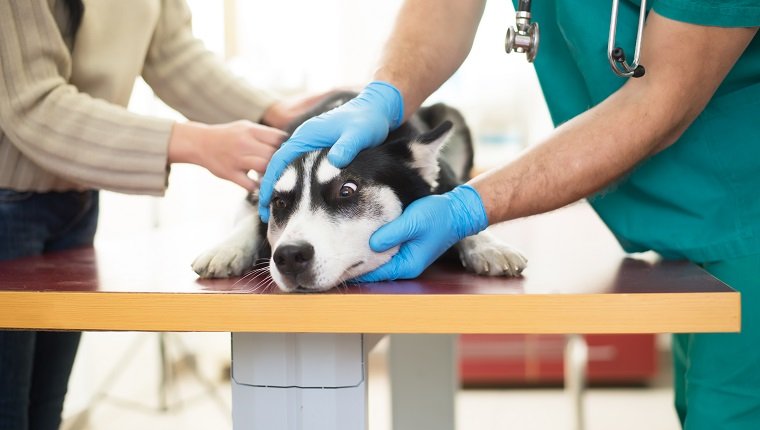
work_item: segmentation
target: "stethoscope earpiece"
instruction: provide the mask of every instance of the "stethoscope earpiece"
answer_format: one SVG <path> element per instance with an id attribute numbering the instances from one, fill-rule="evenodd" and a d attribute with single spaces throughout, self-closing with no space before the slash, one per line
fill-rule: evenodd
<path id="1" fill-rule="evenodd" d="M 644 24 L 646 16 L 646 0 L 641 0 L 638 27 L 633 62 L 630 64 L 627 63 L 624 50 L 620 47 L 615 47 L 615 41 L 617 22 L 619 0 L 612 0 L 612 9 L 608 42 L 608 60 L 611 67 L 615 74 L 621 77 L 632 77 L 636 78 L 644 76 L 645 72 L 645 68 L 639 64 L 639 56 Z"/>
<path id="2" fill-rule="evenodd" d="M 645 75 L 645 69 L 643 65 L 637 65 L 633 67 L 627 64 L 624 50 L 619 47 L 615 47 L 611 53 L 611 57 L 616 63 L 620 64 L 622 68 L 630 73 L 630 77 L 638 78 Z M 617 70 L 617 66 L 613 66 L 613 70 Z"/>

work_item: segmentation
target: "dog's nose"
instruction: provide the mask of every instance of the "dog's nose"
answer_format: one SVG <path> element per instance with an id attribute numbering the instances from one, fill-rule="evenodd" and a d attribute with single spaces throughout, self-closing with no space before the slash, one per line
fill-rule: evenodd
<path id="1" fill-rule="evenodd" d="M 314 250 L 313 246 L 306 242 L 297 242 L 280 246 L 273 254 L 273 259 L 278 269 L 282 274 L 289 275 L 296 275 L 303 272 L 309 265 L 314 255 Z"/>

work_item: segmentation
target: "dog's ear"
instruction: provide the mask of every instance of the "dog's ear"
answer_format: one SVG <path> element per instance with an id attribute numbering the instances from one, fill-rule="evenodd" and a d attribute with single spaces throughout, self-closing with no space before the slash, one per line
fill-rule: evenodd
<path id="1" fill-rule="evenodd" d="M 437 187 L 440 167 L 438 161 L 438 156 L 441 149 L 452 133 L 452 122 L 447 120 L 443 122 L 433 129 L 413 139 L 408 143 L 412 158 L 412 167 L 418 170 L 425 181 L 431 185 L 431 189 Z"/>

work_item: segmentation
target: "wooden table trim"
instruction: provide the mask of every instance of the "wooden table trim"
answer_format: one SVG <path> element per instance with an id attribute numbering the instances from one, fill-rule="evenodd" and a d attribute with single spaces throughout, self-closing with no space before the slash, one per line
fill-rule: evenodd
<path id="1" fill-rule="evenodd" d="M 414 295 L 376 294 L 315 294 L 307 295 L 95 292 L 37 292 L 9 291 L 0 293 L 0 328 L 18 329 L 147 331 L 262 332 L 363 333 L 632 333 L 738 332 L 740 328 L 740 294 L 736 292 L 597 294 L 501 294 L 497 295 L 437 294 Z"/>

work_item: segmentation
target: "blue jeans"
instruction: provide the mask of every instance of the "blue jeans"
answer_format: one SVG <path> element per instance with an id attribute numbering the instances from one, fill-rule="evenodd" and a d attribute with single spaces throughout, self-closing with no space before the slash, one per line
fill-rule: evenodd
<path id="1" fill-rule="evenodd" d="M 0 330 L 0 430 L 56 430 L 60 426 L 63 403 L 81 332 L 5 331 Z M 49 193 L 19 192 L 0 188 L 0 260 L 7 260 L 75 247 L 92 245 L 97 223 L 98 207 L 98 191 Z"/>

